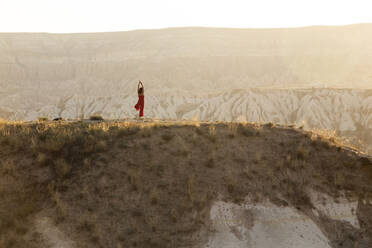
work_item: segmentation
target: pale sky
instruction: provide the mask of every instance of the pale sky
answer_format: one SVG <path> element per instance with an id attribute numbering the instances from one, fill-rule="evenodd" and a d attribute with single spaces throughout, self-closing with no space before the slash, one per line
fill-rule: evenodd
<path id="1" fill-rule="evenodd" d="M 137 29 L 150 29 L 172 27 L 197 26 L 214 27 L 252 28 L 268 28 L 291 27 L 318 25 L 341 25 L 359 23 L 372 23 L 372 0 L 366 0 L 225 0 L 0 0 L 0 32 L 43 32 L 64 33 L 121 31 Z"/>

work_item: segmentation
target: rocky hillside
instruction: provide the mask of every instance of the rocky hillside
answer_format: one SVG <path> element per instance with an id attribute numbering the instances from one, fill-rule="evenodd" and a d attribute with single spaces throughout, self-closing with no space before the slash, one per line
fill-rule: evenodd
<path id="1" fill-rule="evenodd" d="M 229 121 L 270 122 L 279 124 L 303 126 L 307 129 L 320 129 L 334 132 L 349 139 L 351 143 L 365 151 L 372 152 L 372 90 L 330 89 L 257 89 L 217 91 L 213 93 L 194 93 L 186 91 L 174 90 L 155 91 L 150 89 L 147 93 L 145 101 L 145 117 L 156 119 Z M 108 119 L 115 119 L 132 118 L 137 115 L 133 107 L 137 100 L 135 94 L 129 94 L 123 95 L 114 93 L 109 96 L 87 96 L 72 94 L 63 95 L 60 91 L 50 95 L 46 94 L 32 95 L 24 89 L 14 93 L 4 94 L 0 101 L 0 115 L 6 119 L 34 120 L 41 116 L 71 118 L 88 118 L 92 115 L 98 114 Z"/>
<path id="2" fill-rule="evenodd" d="M 163 247 L 218 248 L 226 247 L 281 248 L 309 247 L 324 248 L 372 247 L 372 220 L 370 214 L 372 210 L 372 163 L 370 158 L 358 155 L 347 148 L 335 137 L 327 138 L 315 133 L 283 126 L 228 123 L 168 122 L 76 122 L 0 123 L 0 247 L 142 247 Z"/>

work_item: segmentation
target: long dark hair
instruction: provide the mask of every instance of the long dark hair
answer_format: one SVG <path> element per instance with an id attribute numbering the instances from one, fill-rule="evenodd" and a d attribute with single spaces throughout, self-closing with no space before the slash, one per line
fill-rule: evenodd
<path id="1" fill-rule="evenodd" d="M 138 94 L 142 94 L 143 92 L 143 88 L 141 86 L 138 90 Z"/>

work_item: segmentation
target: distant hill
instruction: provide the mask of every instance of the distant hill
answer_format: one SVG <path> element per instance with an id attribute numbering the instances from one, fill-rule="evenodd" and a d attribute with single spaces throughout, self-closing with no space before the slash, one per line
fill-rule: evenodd
<path id="1" fill-rule="evenodd" d="M 203 90 L 260 87 L 308 87 L 315 86 L 372 88 L 372 24 L 360 24 L 356 25 L 333 27 L 320 26 L 285 29 L 234 29 L 212 28 L 175 28 L 156 30 L 141 30 L 125 32 L 80 34 L 14 33 L 0 33 L 0 85 L 2 90 L 24 88 L 49 94 L 56 91 L 60 94 L 68 93 L 109 95 L 116 91 L 125 92 L 134 88 L 130 85 L 142 78 L 150 88 L 157 89 L 172 88 L 190 90 Z"/>

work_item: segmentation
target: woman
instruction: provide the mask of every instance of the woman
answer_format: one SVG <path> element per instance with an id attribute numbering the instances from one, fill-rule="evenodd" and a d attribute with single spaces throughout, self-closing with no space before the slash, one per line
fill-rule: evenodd
<path id="1" fill-rule="evenodd" d="M 144 109 L 144 87 L 142 82 L 140 81 L 139 81 L 137 89 L 138 95 L 138 101 L 136 105 L 135 104 L 135 108 L 137 111 L 140 110 L 139 115 L 139 117 L 143 117 Z"/>

